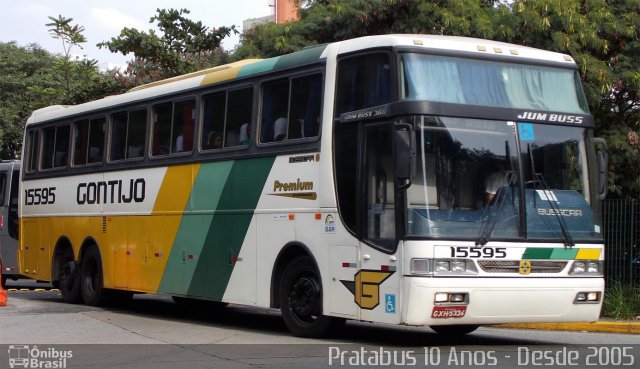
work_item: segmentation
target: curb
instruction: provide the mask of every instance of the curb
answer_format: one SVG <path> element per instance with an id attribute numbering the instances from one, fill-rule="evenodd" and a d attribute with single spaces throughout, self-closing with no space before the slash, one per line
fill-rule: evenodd
<path id="1" fill-rule="evenodd" d="M 565 323 L 540 323 L 518 324 L 506 324 L 496 325 L 496 327 L 523 329 L 551 330 L 572 331 L 601 332 L 610 333 L 633 334 L 640 335 L 640 322 L 614 322 L 601 321 L 591 323 L 587 322 Z"/>

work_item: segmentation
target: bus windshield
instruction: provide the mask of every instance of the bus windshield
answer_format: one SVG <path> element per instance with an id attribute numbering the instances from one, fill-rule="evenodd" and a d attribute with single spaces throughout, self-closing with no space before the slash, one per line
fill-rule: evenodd
<path id="1" fill-rule="evenodd" d="M 584 128 L 447 117 L 416 116 L 411 118 L 416 133 L 417 169 L 406 194 L 407 208 L 407 237 L 469 239 L 484 243 L 489 240 L 539 239 L 567 242 L 601 240 L 600 229 L 595 224 L 589 203 L 590 199 Z"/>
<path id="2" fill-rule="evenodd" d="M 574 70 L 548 67 L 449 57 L 412 53 L 403 53 L 401 57 L 401 75 L 400 98 L 406 100 L 424 100 L 438 102 L 548 111 L 582 114 L 589 114 L 588 107 L 581 85 L 578 72 Z"/>

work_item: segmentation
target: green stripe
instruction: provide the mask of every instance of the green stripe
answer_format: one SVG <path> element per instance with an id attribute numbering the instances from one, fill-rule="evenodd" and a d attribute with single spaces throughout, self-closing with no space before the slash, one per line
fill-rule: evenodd
<path id="1" fill-rule="evenodd" d="M 256 74 L 267 72 L 273 70 L 275 65 L 280 58 L 276 57 L 274 58 L 266 59 L 261 61 L 243 66 L 238 73 L 236 77 L 237 78 L 243 77 L 251 75 Z"/>
<path id="2" fill-rule="evenodd" d="M 216 210 L 206 234 L 203 247 L 188 290 L 189 295 L 209 298 L 216 300 L 222 299 L 233 270 L 231 256 L 238 256 L 268 175 L 275 161 L 275 157 L 264 158 L 241 160 L 234 162 L 225 184 Z"/>
<path id="3" fill-rule="evenodd" d="M 188 255 L 200 255 L 205 242 L 207 231 L 210 227 L 213 216 L 212 211 L 217 208 L 220 199 L 226 182 L 233 165 L 233 161 L 202 164 L 194 183 L 191 195 L 186 207 L 186 211 L 203 211 L 208 213 L 200 214 L 188 214 L 183 217 L 167 263 L 159 289 L 159 292 L 171 294 L 186 295 L 196 267 L 196 260 L 188 260 Z"/>
<path id="4" fill-rule="evenodd" d="M 553 251 L 553 248 L 527 248 L 524 253 L 522 259 L 549 259 Z"/>
<path id="5" fill-rule="evenodd" d="M 526 248 L 526 249 L 521 259 L 543 259 L 566 260 L 574 260 L 576 257 L 580 249 L 578 248 Z"/>
<path id="6" fill-rule="evenodd" d="M 327 45 L 317 45 L 319 46 L 310 47 L 300 51 L 280 56 L 267 59 L 254 63 L 243 66 L 238 73 L 236 77 L 237 78 L 283 69 L 296 67 L 317 62 L 318 62 Z"/>
<path id="7" fill-rule="evenodd" d="M 574 248 L 554 248 L 550 258 L 552 259 L 569 260 L 574 260 L 579 250 L 580 249 Z"/>

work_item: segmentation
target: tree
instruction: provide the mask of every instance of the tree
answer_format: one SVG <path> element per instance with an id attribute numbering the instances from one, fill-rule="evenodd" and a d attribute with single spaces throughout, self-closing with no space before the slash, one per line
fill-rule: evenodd
<path id="1" fill-rule="evenodd" d="M 615 197 L 639 197 L 640 192 L 640 44 L 638 37 L 640 26 L 640 0 L 449 0 L 412 1 L 408 0 L 300 0 L 306 6 L 301 9 L 301 20 L 278 25 L 272 24 L 261 25 L 241 35 L 241 44 L 232 57 L 236 59 L 250 57 L 271 57 L 298 50 L 309 45 L 336 41 L 367 35 L 393 33 L 413 33 L 454 35 L 492 39 L 570 54 L 577 63 L 591 112 L 595 117 L 597 126 L 596 133 L 608 139 L 610 154 L 610 189 Z"/>
<path id="2" fill-rule="evenodd" d="M 578 65 L 591 112 L 596 120 L 596 133 L 609 141 L 610 165 L 610 188 L 613 197 L 636 197 L 640 196 L 640 101 L 640 44 L 637 36 L 640 25 L 640 0 L 621 1 L 585 0 L 516 0 L 509 11 L 502 14 L 500 23 L 510 25 L 511 29 L 500 35 L 504 40 L 572 55 Z"/>
<path id="3" fill-rule="evenodd" d="M 84 32 L 84 27 L 77 25 L 70 25 L 74 18 L 66 18 L 59 14 L 58 18 L 49 16 L 48 18 L 53 22 L 45 24 L 49 28 L 49 32 L 53 38 L 61 40 L 63 49 L 63 57 L 56 66 L 64 73 L 66 88 L 66 95 L 71 96 L 71 74 L 73 67 L 70 57 L 71 49 L 76 46 L 82 49 L 82 43 L 86 43 L 86 37 L 81 33 Z"/>
<path id="4" fill-rule="evenodd" d="M 85 39 L 81 32 L 85 29 L 79 25 L 71 26 L 72 19 L 61 16 L 57 18 L 49 17 L 53 22 L 46 24 L 53 38 L 62 39 L 63 55 L 52 55 L 35 44 L 22 47 L 13 42 L 0 44 L 0 108 L 0 158 L 6 159 L 19 156 L 25 122 L 34 110 L 56 104 L 78 104 L 125 91 L 125 77 L 116 71 L 98 72 L 96 60 L 85 60 L 77 63 L 69 58 L 72 47 L 79 46 Z"/>
<path id="5" fill-rule="evenodd" d="M 13 158 L 19 155 L 25 121 L 34 109 L 57 103 L 58 99 L 56 87 L 58 83 L 58 74 L 53 67 L 56 61 L 55 57 L 34 43 L 22 48 L 14 42 L 9 43 L 0 43 L 0 90 L 0 135 L 1 159 Z"/>
<path id="6" fill-rule="evenodd" d="M 115 53 L 119 52 L 125 55 L 133 53 L 136 59 L 129 65 L 129 72 L 144 82 L 170 77 L 217 65 L 226 60 L 227 55 L 220 47 L 221 41 L 232 33 L 237 33 L 235 26 L 212 29 L 203 25 L 201 21 L 195 22 L 184 16 L 190 13 L 187 9 L 157 9 L 157 14 L 150 19 L 149 23 L 157 22 L 160 35 L 153 30 L 146 32 L 131 28 L 123 28 L 119 36 L 98 44 L 99 48 L 106 48 Z"/>

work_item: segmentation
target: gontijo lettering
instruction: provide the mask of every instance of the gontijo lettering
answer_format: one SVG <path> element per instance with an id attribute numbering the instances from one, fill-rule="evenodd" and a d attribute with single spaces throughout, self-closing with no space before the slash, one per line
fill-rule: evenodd
<path id="1" fill-rule="evenodd" d="M 88 204 L 115 203 L 129 203 L 134 202 L 139 203 L 144 201 L 146 184 L 143 178 L 130 179 L 128 183 L 121 180 L 117 180 L 94 182 L 80 183 L 77 187 L 77 198 L 76 200 L 79 205 Z"/>

